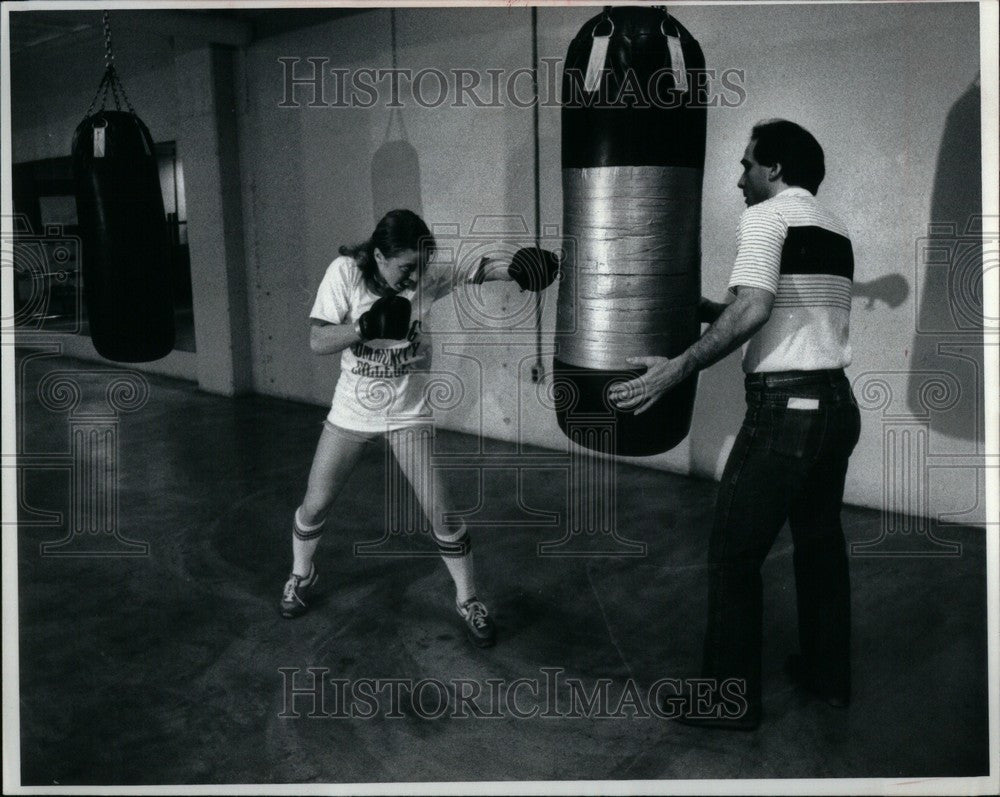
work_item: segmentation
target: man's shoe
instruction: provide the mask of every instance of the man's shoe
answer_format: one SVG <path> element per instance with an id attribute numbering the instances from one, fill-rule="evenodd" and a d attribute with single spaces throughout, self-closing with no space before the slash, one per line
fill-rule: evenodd
<path id="1" fill-rule="evenodd" d="M 478 647 L 484 648 L 494 646 L 496 639 L 496 633 L 495 626 L 484 604 L 475 597 L 473 597 L 463 603 L 456 603 L 456 609 L 465 622 L 467 629 L 467 635 L 470 641 Z"/>
<path id="2" fill-rule="evenodd" d="M 318 579 L 318 575 L 314 565 L 311 565 L 308 577 L 302 577 L 292 573 L 284 586 L 280 608 L 281 615 L 286 618 L 294 618 L 300 616 L 308 611 L 310 597 Z"/>
<path id="3" fill-rule="evenodd" d="M 846 693 L 833 691 L 821 686 L 806 661 L 801 654 L 792 654 L 787 657 L 785 664 L 785 673 L 792 682 L 801 687 L 812 696 L 822 700 L 832 707 L 843 708 L 849 706 L 849 697 Z"/>

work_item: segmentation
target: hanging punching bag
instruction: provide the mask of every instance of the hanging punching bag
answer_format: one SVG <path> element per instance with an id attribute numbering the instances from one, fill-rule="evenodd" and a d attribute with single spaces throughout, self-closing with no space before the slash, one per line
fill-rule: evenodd
<path id="1" fill-rule="evenodd" d="M 694 103 L 691 70 L 705 69 L 701 47 L 681 25 L 661 7 L 610 7 L 585 24 L 569 46 L 563 78 L 562 135 L 562 171 L 567 262 L 562 265 L 557 317 L 558 351 L 553 361 L 558 424 L 569 437 L 587 447 L 622 455 L 651 455 L 671 449 L 688 434 L 697 384 L 694 377 L 674 388 L 642 415 L 616 409 L 608 397 L 608 387 L 642 373 L 626 363 L 629 356 L 677 356 L 698 338 L 697 308 L 700 295 L 700 210 L 707 109 Z"/>
<path id="2" fill-rule="evenodd" d="M 86 116 L 73 133 L 72 155 L 77 211 L 80 234 L 84 290 L 90 333 L 96 350 L 105 358 L 123 362 L 139 362 L 160 359 L 173 349 L 175 336 L 171 288 L 171 247 L 151 135 L 125 98 L 129 111 L 101 109 Z M 105 19 L 109 58 L 104 78 L 97 93 L 111 89 L 117 106 L 124 92 L 110 60 L 110 32 Z"/>

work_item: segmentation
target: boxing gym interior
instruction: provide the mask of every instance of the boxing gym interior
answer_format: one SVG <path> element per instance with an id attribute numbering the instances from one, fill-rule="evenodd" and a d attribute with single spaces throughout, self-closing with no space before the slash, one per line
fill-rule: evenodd
<path id="1" fill-rule="evenodd" d="M 969 794 L 997 775 L 990 730 L 988 543 L 988 388 L 997 340 L 984 346 L 984 236 L 997 233 L 982 205 L 981 110 L 981 42 L 995 22 L 977 3 L 807 3 L 626 6 L 504 4 L 462 7 L 157 8 L 4 6 L 10 130 L 4 149 L 4 370 L 4 569 L 5 786 L 39 787 L 264 784 L 394 784 L 556 782 L 551 788 L 669 790 L 675 781 L 711 780 L 731 789 L 748 779 L 867 779 L 856 788 L 935 778 L 960 779 Z M 630 373 L 623 360 L 689 334 L 698 297 L 725 299 L 744 202 L 737 181 L 752 126 L 777 117 L 807 128 L 825 149 L 826 176 L 817 196 L 849 229 L 854 259 L 848 375 L 862 425 L 848 468 L 841 516 L 850 568 L 852 698 L 845 708 L 814 699 L 786 676 L 784 661 L 798 646 L 792 536 L 783 528 L 763 568 L 762 722 L 750 733 L 686 726 L 654 712 L 654 684 L 698 676 L 706 624 L 708 545 L 722 473 L 747 408 L 738 349 L 644 416 L 608 410 L 593 374 Z M 437 432 L 426 467 L 449 485 L 453 514 L 472 538 L 477 589 L 497 629 L 493 648 L 471 646 L 421 510 L 384 441 L 367 446 L 333 505 L 314 561 L 320 576 L 309 612 L 289 620 L 277 608 L 292 560 L 292 525 L 338 380 L 340 358 L 311 352 L 310 310 L 338 247 L 363 242 L 390 209 L 412 209 L 435 234 L 437 262 L 461 264 L 534 246 L 560 253 L 563 273 L 549 287 L 531 292 L 508 280 L 461 286 L 434 304 L 430 402 Z M 573 108 L 564 71 L 600 57 L 622 65 L 685 61 L 683 92 L 701 91 L 700 107 L 599 119 Z M 103 228 L 99 255 L 85 226 L 104 212 L 78 171 L 86 157 L 127 157 L 86 121 L 102 108 L 145 125 L 121 179 L 154 174 L 164 206 L 147 234 L 141 201 Z M 661 185 L 638 174 L 616 204 L 577 179 L 626 139 L 688 175 Z M 632 302 L 614 308 L 615 277 L 588 286 L 581 250 L 630 224 Z M 644 296 L 644 236 L 654 236 L 687 265 L 683 313 Z M 128 264 L 125 290 L 95 271 L 126 240 L 148 247 Z M 669 219 L 646 209 L 664 190 Z M 101 344 L 109 322 L 133 331 Z"/>

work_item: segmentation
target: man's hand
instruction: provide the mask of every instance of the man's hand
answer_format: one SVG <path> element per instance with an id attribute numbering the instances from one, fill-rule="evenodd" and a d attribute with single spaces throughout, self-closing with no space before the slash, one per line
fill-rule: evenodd
<path id="1" fill-rule="evenodd" d="M 636 405 L 635 415 L 642 413 L 672 388 L 689 376 L 717 362 L 743 344 L 769 320 L 774 301 L 774 294 L 765 289 L 741 286 L 736 288 L 736 298 L 732 303 L 723 306 L 719 316 L 702 337 L 676 358 L 652 357 L 627 357 L 630 363 L 647 366 L 648 370 L 641 376 L 613 387 L 609 392 L 609 399 L 621 409 L 628 409 Z"/>
<path id="2" fill-rule="evenodd" d="M 666 393 L 693 373 L 689 358 L 682 355 L 675 358 L 669 358 L 657 356 L 630 357 L 626 360 L 633 365 L 644 365 L 648 370 L 640 376 L 626 382 L 614 385 L 609 392 L 610 399 L 621 410 L 636 408 L 634 414 L 638 415 L 647 410 Z"/>

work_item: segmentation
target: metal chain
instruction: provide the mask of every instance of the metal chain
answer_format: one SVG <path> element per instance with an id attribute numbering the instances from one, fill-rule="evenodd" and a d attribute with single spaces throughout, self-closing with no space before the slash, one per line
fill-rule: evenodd
<path id="1" fill-rule="evenodd" d="M 129 112 L 134 115 L 135 113 L 134 109 L 129 99 L 123 83 L 121 82 L 116 73 L 115 74 L 115 80 L 118 87 L 121 92 L 122 96 L 127 107 Z"/>
<path id="2" fill-rule="evenodd" d="M 133 115 L 135 112 L 115 67 L 109 11 L 103 11 L 103 24 L 105 44 L 105 73 L 89 108 L 87 112 L 87 117 L 92 114 L 99 95 L 101 99 L 101 110 L 103 111 L 107 103 L 109 89 L 114 101 L 116 110 L 121 111 L 122 100 Z"/>
<path id="3" fill-rule="evenodd" d="M 102 79 L 103 91 L 101 98 L 101 110 L 105 107 L 107 102 L 108 94 L 110 87 L 109 73 L 107 71 Z"/>
<path id="4" fill-rule="evenodd" d="M 107 82 L 108 74 L 105 72 L 89 107 L 86 114 L 87 117 L 91 116 L 99 96 L 102 96 L 102 109 L 106 101 L 108 87 Z"/>
<path id="5" fill-rule="evenodd" d="M 114 56 L 112 46 L 112 40 L 110 22 L 110 12 L 106 10 L 103 13 L 103 23 L 105 39 L 105 65 L 106 69 L 113 69 Z"/>
<path id="6" fill-rule="evenodd" d="M 121 111 L 121 103 L 119 95 L 119 82 L 113 66 L 112 65 L 109 69 L 111 76 L 110 80 L 113 97 L 115 104 L 116 111 Z"/>

